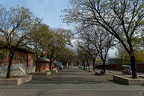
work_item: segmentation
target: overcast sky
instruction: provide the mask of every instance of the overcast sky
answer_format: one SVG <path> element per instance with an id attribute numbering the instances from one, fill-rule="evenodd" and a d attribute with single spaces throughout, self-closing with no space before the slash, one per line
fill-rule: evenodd
<path id="1" fill-rule="evenodd" d="M 68 24 L 62 23 L 61 17 L 60 17 L 63 13 L 61 11 L 66 8 L 68 7 L 69 0 L 0 0 L 0 3 L 5 7 L 9 9 L 11 7 L 16 7 L 18 5 L 21 7 L 25 7 L 30 9 L 30 10 L 36 17 L 41 18 L 43 19 L 43 23 L 44 23 L 51 27 L 52 28 L 63 28 L 70 29 L 69 26 L 66 25 Z"/>

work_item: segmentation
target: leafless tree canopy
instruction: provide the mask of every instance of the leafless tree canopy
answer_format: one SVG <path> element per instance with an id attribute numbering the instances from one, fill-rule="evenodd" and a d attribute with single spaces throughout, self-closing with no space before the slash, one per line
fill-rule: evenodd
<path id="1" fill-rule="evenodd" d="M 65 21 L 68 23 L 76 23 L 83 24 L 88 26 L 93 25 L 95 25 L 103 27 L 109 33 L 117 38 L 118 41 L 122 44 L 124 48 L 127 52 L 131 58 L 132 67 L 133 73 L 133 77 L 136 78 L 136 71 L 135 62 L 135 55 L 134 57 L 135 48 L 133 47 L 137 47 L 136 43 L 133 42 L 137 41 L 135 40 L 141 37 L 140 32 L 141 34 L 144 22 L 144 4 L 143 0 L 71 0 L 70 4 L 71 4 L 69 8 L 63 11 L 67 13 L 64 17 L 64 21 Z"/>

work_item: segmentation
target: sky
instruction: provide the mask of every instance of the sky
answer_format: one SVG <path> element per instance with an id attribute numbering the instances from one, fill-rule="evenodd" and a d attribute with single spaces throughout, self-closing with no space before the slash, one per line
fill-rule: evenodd
<path id="1" fill-rule="evenodd" d="M 70 0 L 0 0 L 0 3 L 5 7 L 8 9 L 12 7 L 17 7 L 18 4 L 21 7 L 29 8 L 30 10 L 33 14 L 34 15 L 39 18 L 43 19 L 43 23 L 44 23 L 51 27 L 52 28 L 60 28 L 71 29 L 71 27 L 64 23 L 63 24 L 61 19 L 63 19 L 59 16 L 63 15 L 62 9 L 63 10 L 68 7 L 69 1 Z"/>

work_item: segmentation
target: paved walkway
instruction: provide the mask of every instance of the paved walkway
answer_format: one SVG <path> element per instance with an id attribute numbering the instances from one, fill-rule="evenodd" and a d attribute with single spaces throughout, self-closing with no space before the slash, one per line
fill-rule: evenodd
<path id="1" fill-rule="evenodd" d="M 73 67 L 75 68 L 65 69 L 64 69 L 60 71 L 59 72 L 54 74 L 52 72 L 52 75 L 45 77 L 45 76 L 41 78 L 37 77 L 39 78 L 34 78 L 32 82 L 29 82 L 29 84 L 100 84 L 104 83 L 108 84 L 113 83 L 112 80 L 112 76 L 111 74 L 103 75 L 105 76 L 94 75 L 94 72 L 87 72 L 83 70 L 76 67 L 77 68 Z"/>
<path id="2" fill-rule="evenodd" d="M 144 96 L 144 86 L 137 85 L 131 85 L 131 86 L 119 84 L 113 82 L 112 77 L 113 73 L 109 72 L 105 73 L 107 74 L 103 76 L 94 75 L 94 72 L 88 72 L 78 68 L 73 67 L 75 68 L 65 69 L 62 70 L 57 73 L 52 73 L 51 75 L 47 76 L 34 77 L 32 81 L 21 85 L 15 86 L 0 86 L 0 96 Z"/>

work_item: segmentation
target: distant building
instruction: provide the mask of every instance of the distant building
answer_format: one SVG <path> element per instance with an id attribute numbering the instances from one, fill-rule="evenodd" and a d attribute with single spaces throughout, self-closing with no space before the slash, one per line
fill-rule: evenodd
<path id="1" fill-rule="evenodd" d="M 45 59 L 41 57 L 39 57 L 40 68 L 40 72 L 43 72 L 47 70 L 50 70 L 50 60 L 49 59 Z"/>
<path id="2" fill-rule="evenodd" d="M 115 58 L 110 58 L 112 59 L 108 59 L 108 64 L 122 64 L 123 63 L 123 59 Z"/>

